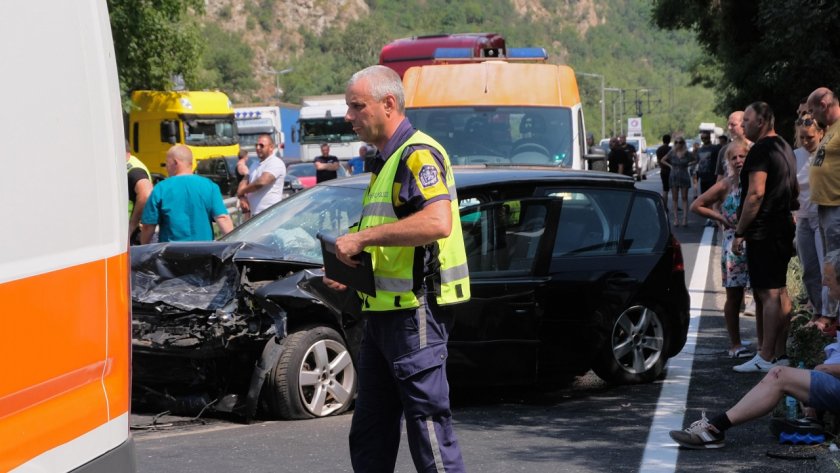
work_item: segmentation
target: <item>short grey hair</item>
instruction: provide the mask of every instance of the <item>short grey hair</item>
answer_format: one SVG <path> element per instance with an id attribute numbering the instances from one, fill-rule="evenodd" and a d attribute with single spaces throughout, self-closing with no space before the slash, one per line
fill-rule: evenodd
<path id="1" fill-rule="evenodd" d="M 836 249 L 829 252 L 825 255 L 824 260 L 824 264 L 830 264 L 833 268 L 837 279 L 836 283 L 840 283 L 840 249 Z"/>
<path id="2" fill-rule="evenodd" d="M 397 73 L 392 69 L 388 67 L 380 65 L 374 65 L 361 70 L 352 75 L 347 84 L 348 88 L 356 84 L 359 80 L 368 79 L 370 86 L 370 93 L 374 100 L 379 101 L 383 100 L 389 94 L 394 96 L 397 104 L 397 109 L 400 113 L 404 113 L 405 109 L 405 97 L 401 79 Z"/>

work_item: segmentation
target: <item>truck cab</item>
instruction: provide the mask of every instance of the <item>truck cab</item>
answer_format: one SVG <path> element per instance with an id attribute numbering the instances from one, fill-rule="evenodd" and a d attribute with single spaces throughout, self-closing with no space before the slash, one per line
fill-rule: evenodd
<path id="1" fill-rule="evenodd" d="M 463 33 L 461 34 L 450 34 L 419 36 L 397 39 L 385 45 L 381 50 L 379 64 L 392 68 L 402 77 L 407 69 L 414 66 L 433 64 L 435 60 L 435 52 L 440 48 L 461 48 L 469 50 L 469 58 L 498 58 L 506 55 L 505 39 L 502 35 L 495 33 Z"/>
<path id="2" fill-rule="evenodd" d="M 542 48 L 507 49 L 509 55 L 500 59 L 472 58 L 470 49 L 439 49 L 436 53 L 437 64 L 408 68 L 403 79 L 406 98 L 406 114 L 414 126 L 435 138 L 447 149 L 453 164 L 544 165 L 585 170 L 586 137 L 583 113 L 575 73 L 569 66 L 544 63 L 548 56 Z"/>
<path id="3" fill-rule="evenodd" d="M 304 96 L 301 106 L 297 129 L 292 131 L 292 142 L 300 142 L 300 161 L 309 162 L 314 161 L 315 157 L 321 154 L 320 148 L 322 143 L 327 143 L 330 147 L 330 153 L 342 161 L 346 161 L 356 156 L 360 148 L 364 143 L 353 130 L 351 123 L 347 122 L 344 117 L 348 109 L 344 95 Z"/>
<path id="4" fill-rule="evenodd" d="M 158 91 L 140 90 L 132 93 L 132 108 L 129 114 L 129 137 L 132 153 L 142 161 L 153 175 L 167 176 L 165 165 L 165 156 L 168 149 L 175 144 L 187 145 L 192 151 L 194 168 L 199 160 L 214 156 L 236 156 L 239 151 L 238 137 L 233 108 L 229 99 L 224 93 L 217 91 Z"/>
<path id="5" fill-rule="evenodd" d="M 263 134 L 267 134 L 271 136 L 275 143 L 278 156 L 282 157 L 285 139 L 282 129 L 280 109 L 276 106 L 256 106 L 254 107 L 239 107 L 235 108 L 235 115 L 240 148 L 248 151 L 250 155 L 255 155 L 256 148 L 255 147 L 258 137 Z"/>

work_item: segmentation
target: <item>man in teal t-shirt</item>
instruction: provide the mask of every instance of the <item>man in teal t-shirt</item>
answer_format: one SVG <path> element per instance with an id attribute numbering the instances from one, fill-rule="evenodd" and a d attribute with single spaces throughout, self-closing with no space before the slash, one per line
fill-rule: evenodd
<path id="1" fill-rule="evenodd" d="M 155 186 L 147 202 L 142 215 L 141 244 L 151 243 L 155 230 L 159 226 L 159 241 L 208 241 L 214 238 L 212 222 L 215 221 L 224 235 L 233 229 L 232 222 L 224 205 L 219 187 L 209 179 L 192 174 L 192 152 L 187 146 L 175 145 L 166 154 L 166 168 L 170 177 Z"/>

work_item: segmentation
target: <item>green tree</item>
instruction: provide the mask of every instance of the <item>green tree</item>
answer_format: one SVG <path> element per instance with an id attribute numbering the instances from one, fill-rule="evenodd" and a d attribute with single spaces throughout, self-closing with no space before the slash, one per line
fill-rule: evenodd
<path id="1" fill-rule="evenodd" d="M 223 30 L 215 24 L 210 23 L 204 26 L 203 37 L 206 42 L 206 49 L 202 59 L 202 64 L 204 69 L 200 75 L 197 88 L 215 88 L 230 93 L 235 92 L 242 96 L 256 89 L 257 85 L 251 63 L 254 55 L 250 47 L 241 38 L 239 34 Z"/>
<path id="2" fill-rule="evenodd" d="M 777 132 L 791 138 L 798 101 L 819 86 L 837 87 L 840 76 L 840 38 L 836 33 L 836 26 L 840 20 L 840 4 L 830 0 L 654 0 L 653 15 L 657 24 L 662 28 L 692 30 L 709 57 L 705 64 L 719 69 L 719 74 L 704 78 L 710 68 L 698 67 L 694 73 L 696 81 L 713 85 L 717 92 L 717 110 L 722 113 L 745 108 L 750 103 L 760 100 L 769 103 L 776 113 Z"/>
<path id="3" fill-rule="evenodd" d="M 107 0 L 114 42 L 121 93 L 126 104 L 131 91 L 143 89 L 164 90 L 171 88 L 171 77 L 175 74 L 181 74 L 188 85 L 194 81 L 201 58 L 203 44 L 197 18 L 204 10 L 204 0 Z"/>

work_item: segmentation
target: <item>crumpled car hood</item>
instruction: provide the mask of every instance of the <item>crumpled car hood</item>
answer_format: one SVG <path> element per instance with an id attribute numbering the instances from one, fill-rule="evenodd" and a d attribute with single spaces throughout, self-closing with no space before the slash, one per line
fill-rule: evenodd
<path id="1" fill-rule="evenodd" d="M 132 286 L 131 298 L 136 303 L 158 306 L 168 306 L 186 311 L 199 310 L 212 312 L 223 308 L 234 300 L 242 279 L 239 263 L 256 262 L 283 262 L 275 249 L 261 245 L 243 242 L 172 242 L 131 247 Z M 300 269 L 313 266 L 299 264 L 293 269 Z"/>

